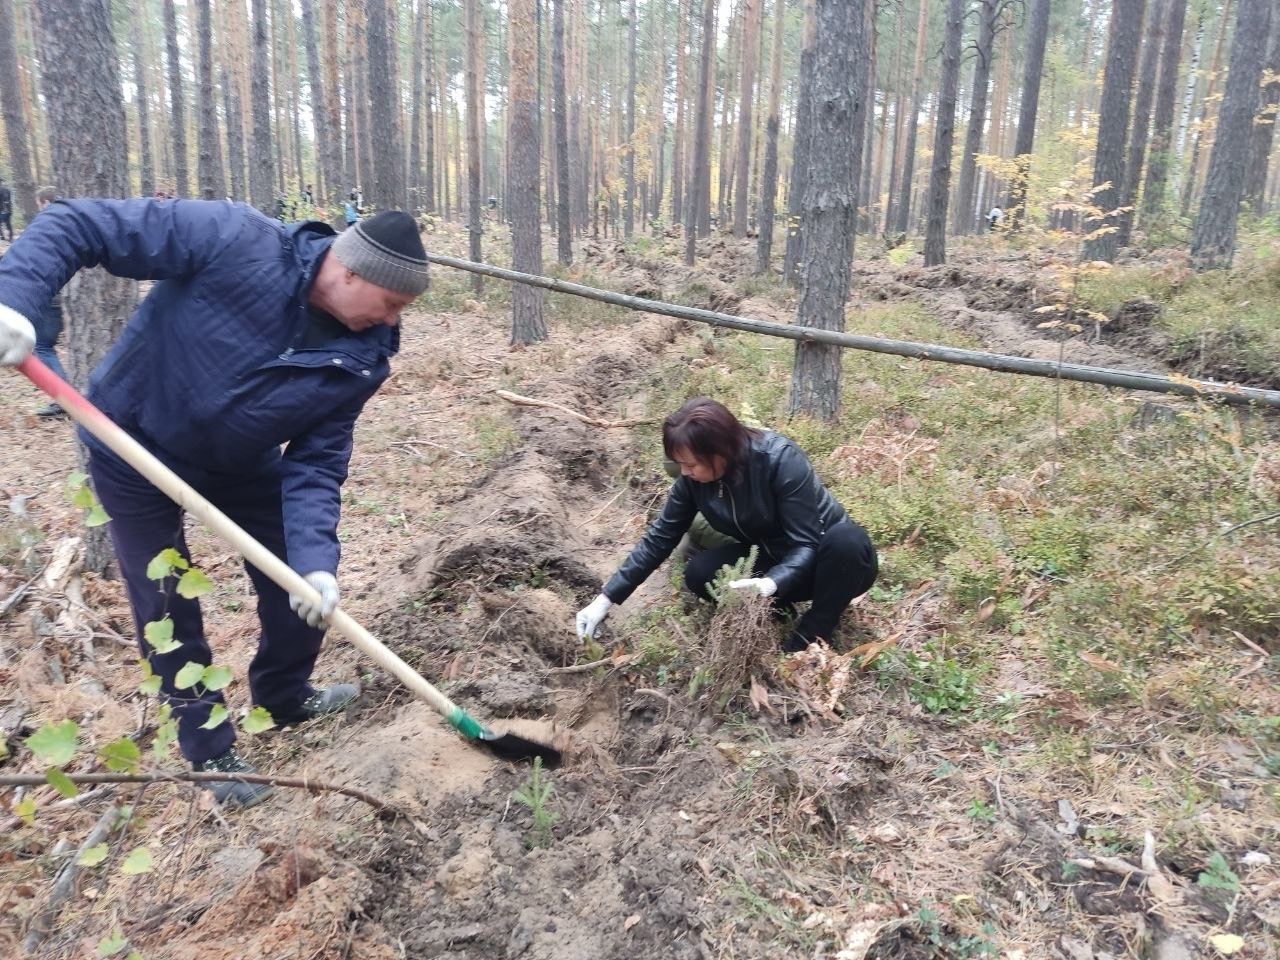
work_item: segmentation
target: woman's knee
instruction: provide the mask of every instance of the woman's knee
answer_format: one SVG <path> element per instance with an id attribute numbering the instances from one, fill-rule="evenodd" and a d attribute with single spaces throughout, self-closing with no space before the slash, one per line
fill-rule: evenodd
<path id="1" fill-rule="evenodd" d="M 858 588 L 854 596 L 859 595 L 871 587 L 878 575 L 878 556 L 867 532 L 861 527 L 847 520 L 829 529 L 823 539 L 825 551 L 829 556 L 821 560 L 833 564 L 834 568 L 844 571 Z"/>

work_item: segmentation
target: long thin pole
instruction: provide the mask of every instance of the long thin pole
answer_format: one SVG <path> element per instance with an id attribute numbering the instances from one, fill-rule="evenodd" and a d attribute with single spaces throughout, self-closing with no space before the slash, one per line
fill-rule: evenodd
<path id="1" fill-rule="evenodd" d="M 1155 374 L 1023 358 L 933 344 L 880 338 L 758 320 L 632 296 L 428 252 L 427 259 L 437 264 L 517 283 L 527 284 L 636 310 L 772 336 L 801 341 L 827 343 L 846 348 L 983 368 L 998 371 L 1070 380 L 1145 391 L 1213 399 L 1233 405 L 1259 404 L 1280 409 L 1280 391 L 1181 378 L 1175 379 Z"/>

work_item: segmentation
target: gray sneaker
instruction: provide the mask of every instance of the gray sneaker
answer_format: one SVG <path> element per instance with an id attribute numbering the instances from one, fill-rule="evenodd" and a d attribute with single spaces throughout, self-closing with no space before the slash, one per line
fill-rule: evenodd
<path id="1" fill-rule="evenodd" d="M 294 710 L 278 714 L 273 711 L 272 715 L 277 725 L 282 726 L 304 722 L 323 716 L 341 712 L 359 696 L 359 689 L 355 684 L 339 683 L 316 690 L 309 696 Z"/>
<path id="2" fill-rule="evenodd" d="M 209 790 L 220 805 L 231 808 L 245 808 L 253 806 L 269 798 L 275 789 L 269 784 L 263 784 L 229 780 L 204 783 L 204 787 Z M 193 764 L 193 769 L 198 772 L 241 773 L 253 774 L 257 772 L 255 767 L 239 756 L 233 747 L 223 754 L 198 764 Z"/>

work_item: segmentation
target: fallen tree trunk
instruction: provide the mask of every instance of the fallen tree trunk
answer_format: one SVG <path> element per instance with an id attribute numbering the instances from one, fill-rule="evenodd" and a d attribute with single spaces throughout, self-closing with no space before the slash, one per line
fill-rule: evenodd
<path id="1" fill-rule="evenodd" d="M 623 294 L 428 252 L 427 259 L 436 264 L 513 282 L 526 284 L 636 310 L 798 341 L 827 343 L 846 348 L 939 362 L 979 367 L 996 371 L 1091 383 L 1129 389 L 1211 399 L 1233 405 L 1257 404 L 1280 409 L 1280 391 L 1077 364 L 1015 357 L 941 345 L 896 340 L 762 321 Z"/>

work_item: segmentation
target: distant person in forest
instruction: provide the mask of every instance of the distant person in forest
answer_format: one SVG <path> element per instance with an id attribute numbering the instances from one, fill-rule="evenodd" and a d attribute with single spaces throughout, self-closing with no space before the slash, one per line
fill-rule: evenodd
<path id="1" fill-rule="evenodd" d="M 13 233 L 11 221 L 12 215 L 12 192 L 2 177 L 0 177 L 0 233 L 9 241 L 13 241 Z"/>
<path id="2" fill-rule="evenodd" d="M 427 287 L 427 260 L 412 217 L 392 210 L 337 236 L 328 224 L 310 221 L 284 226 L 244 203 L 73 198 L 52 203 L 0 259 L 0 364 L 20 364 L 35 346 L 33 323 L 62 285 L 80 268 L 99 266 L 114 274 L 155 283 L 89 380 L 88 397 L 101 411 L 304 578 L 313 590 L 292 597 L 250 565 L 260 627 L 257 652 L 248 669 L 249 694 L 282 728 L 343 710 L 359 693 L 354 683 L 315 687 L 310 682 L 328 618 L 338 606 L 339 518 L 356 422 L 364 406 L 390 374 L 390 359 L 399 350 L 399 313 Z M 184 757 L 197 769 L 236 774 L 255 771 L 236 751 L 232 722 L 207 723 L 224 701 L 220 691 L 177 688 L 177 675 L 189 663 L 211 663 L 198 601 L 177 594 L 173 576 L 158 584 L 147 569 L 159 552 L 172 547 L 189 560 L 181 509 L 97 439 L 82 431 L 94 487 L 111 520 L 108 527 L 130 600 L 140 645 L 178 722 L 178 742 Z M 270 794 L 270 786 L 232 779 L 208 785 L 219 802 L 234 806 L 254 805 Z M 161 655 L 145 640 L 145 626 L 168 617 L 179 647 Z"/>
<path id="3" fill-rule="evenodd" d="M 50 300 L 47 307 L 33 323 L 36 336 L 34 354 L 64 381 L 70 379 L 59 358 L 56 347 L 64 327 L 64 318 L 59 294 L 55 294 Z M 58 199 L 56 188 L 47 185 L 36 192 L 37 215 Z M 67 415 L 58 403 L 51 401 L 36 411 L 36 415 L 43 418 L 63 418 Z"/>
<path id="4" fill-rule="evenodd" d="M 302 194 L 302 198 L 305 204 L 309 207 L 314 206 L 314 196 L 312 186 L 310 183 L 306 184 Z"/>
<path id="5" fill-rule="evenodd" d="M 276 218 L 282 222 L 286 220 L 287 200 L 283 193 L 277 193 L 276 198 Z"/>
<path id="6" fill-rule="evenodd" d="M 624 602 L 677 547 L 699 514 L 724 542 L 689 554 L 684 573 L 685 586 L 700 598 L 711 600 L 709 589 L 721 567 L 746 559 L 753 546 L 759 548 L 754 571 L 727 586 L 770 598 L 779 614 L 793 613 L 796 602 L 813 601 L 807 611 L 797 619 L 782 648 L 795 653 L 820 640 L 830 642 L 841 615 L 853 599 L 869 590 L 878 575 L 877 554 L 865 530 L 851 520 L 816 475 L 804 453 L 792 440 L 771 431 L 745 427 L 723 404 L 704 396 L 688 401 L 664 420 L 662 437 L 665 455 L 681 470 L 658 517 L 592 603 L 578 613 L 575 624 L 580 638 L 591 638 L 612 606 Z"/>
<path id="7" fill-rule="evenodd" d="M 354 225 L 361 219 L 362 211 L 359 202 L 359 196 L 358 191 L 353 190 L 343 204 L 345 222 L 348 228 Z"/>
<path id="8" fill-rule="evenodd" d="M 988 213 L 985 218 L 989 232 L 994 232 L 1002 226 L 1005 214 L 1002 208 L 997 203 Z"/>

